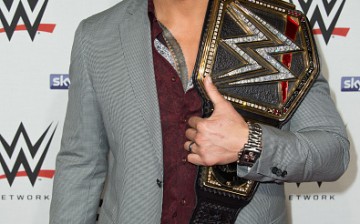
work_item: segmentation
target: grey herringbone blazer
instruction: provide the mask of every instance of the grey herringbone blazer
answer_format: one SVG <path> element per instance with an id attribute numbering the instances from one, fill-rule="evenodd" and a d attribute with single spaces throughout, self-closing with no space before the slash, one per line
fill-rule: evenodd
<path id="1" fill-rule="evenodd" d="M 104 191 L 104 201 L 100 211 L 99 224 L 160 224 L 162 201 L 162 188 L 156 182 L 163 180 L 162 142 L 160 120 L 153 66 L 149 22 L 147 12 L 147 0 L 125 0 L 108 10 L 83 21 L 77 30 L 71 59 L 70 73 L 71 83 L 68 106 L 60 151 L 57 157 L 56 169 L 50 215 L 50 224 L 95 224 L 96 216 L 101 192 Z M 238 175 L 263 182 L 249 205 L 241 211 L 237 224 L 257 224 L 286 223 L 286 215 L 283 182 L 322 181 L 336 180 L 345 170 L 349 159 L 348 154 L 349 145 L 342 122 L 330 97 L 327 82 L 320 77 L 291 120 L 282 130 L 263 125 L 263 153 L 251 171 L 238 169 Z M 273 171 L 274 166 L 277 170 L 287 171 L 286 176 Z M 104 189 L 105 179 L 107 183 Z"/>

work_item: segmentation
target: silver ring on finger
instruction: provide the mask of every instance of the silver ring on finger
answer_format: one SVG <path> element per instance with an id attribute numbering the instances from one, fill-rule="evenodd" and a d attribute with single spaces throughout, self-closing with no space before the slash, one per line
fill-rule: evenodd
<path id="1" fill-rule="evenodd" d="M 188 147 L 188 150 L 191 154 L 192 152 L 192 147 L 194 143 L 195 145 L 195 142 L 191 142 Z"/>

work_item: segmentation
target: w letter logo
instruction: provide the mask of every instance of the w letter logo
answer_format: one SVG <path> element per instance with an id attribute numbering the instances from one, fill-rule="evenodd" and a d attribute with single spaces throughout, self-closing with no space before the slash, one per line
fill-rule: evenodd
<path id="1" fill-rule="evenodd" d="M 52 140 L 56 130 L 57 126 L 53 127 L 51 123 L 45 131 L 35 143 L 32 143 L 26 130 L 23 124 L 21 123 L 11 143 L 7 142 L 0 134 L 0 163 L 5 175 L 0 175 L 0 179 L 5 179 L 6 177 L 11 187 L 16 176 L 27 176 L 34 187 L 34 185 L 38 176 L 52 178 L 54 174 L 54 170 L 41 170 L 42 165 L 44 161 L 50 146 Z M 19 171 L 21 164 L 24 171 Z"/>
<path id="2" fill-rule="evenodd" d="M 41 21 L 48 3 L 48 0 L 0 0 L 0 20 L 4 28 L 0 28 L 0 33 L 5 32 L 10 41 L 15 30 L 27 30 L 29 34 L 31 39 L 34 40 L 35 36 L 38 31 L 52 32 L 56 26 L 53 24 L 41 24 Z M 18 24 L 21 18 L 24 24 Z"/>
<path id="3" fill-rule="evenodd" d="M 347 0 L 289 0 L 294 4 L 301 10 L 306 14 L 310 21 L 311 26 L 314 27 L 316 23 L 319 27 L 318 29 L 314 29 L 314 34 L 322 34 L 326 43 L 328 43 L 332 35 L 347 36 L 347 34 L 350 29 L 348 28 L 337 28 L 336 25 L 339 18 L 341 14 L 346 1 Z"/>

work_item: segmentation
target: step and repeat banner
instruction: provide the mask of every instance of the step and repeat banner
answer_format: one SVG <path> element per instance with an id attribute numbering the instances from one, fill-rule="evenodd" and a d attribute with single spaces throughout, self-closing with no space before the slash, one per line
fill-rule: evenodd
<path id="1" fill-rule="evenodd" d="M 60 1 L 50 0 L 0 0 L 0 224 L 44 224 L 48 223 L 52 186 L 55 170 L 55 159 L 59 148 L 67 101 L 67 90 L 70 84 L 68 74 L 70 55 L 75 30 L 82 19 L 112 6 L 121 0 L 64 0 Z M 318 183 L 286 184 L 286 194 L 289 213 L 289 223 L 296 224 L 310 223 L 331 224 L 343 223 L 352 224 L 359 223 L 360 215 L 357 208 L 360 200 L 360 180 L 357 163 L 358 157 L 356 150 L 359 146 L 360 123 L 357 114 L 360 109 L 360 73 L 357 65 L 358 61 L 360 32 L 360 17 L 358 13 L 360 1 L 352 0 L 291 0 L 300 9 L 306 13 L 311 23 L 322 59 L 322 71 L 329 81 L 331 88 L 331 93 L 346 124 L 351 144 L 351 162 L 345 175 L 334 183 Z"/>

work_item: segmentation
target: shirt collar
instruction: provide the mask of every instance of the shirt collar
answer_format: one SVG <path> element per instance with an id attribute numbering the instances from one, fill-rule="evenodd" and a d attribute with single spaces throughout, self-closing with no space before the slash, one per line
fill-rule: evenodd
<path id="1" fill-rule="evenodd" d="M 151 32 L 152 40 L 154 40 L 156 38 L 162 33 L 162 29 L 159 24 L 155 14 L 155 9 L 153 0 L 148 0 L 148 15 L 151 26 Z"/>

